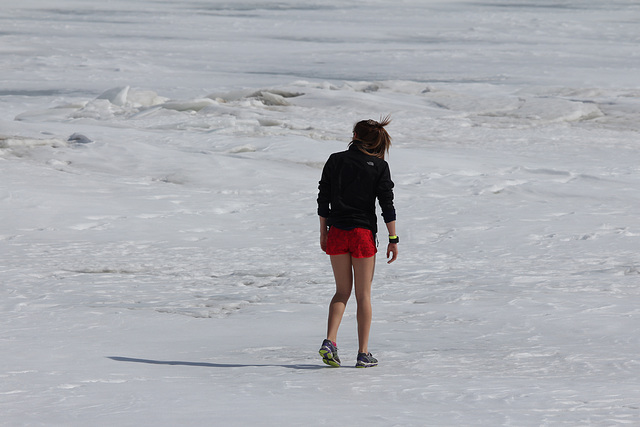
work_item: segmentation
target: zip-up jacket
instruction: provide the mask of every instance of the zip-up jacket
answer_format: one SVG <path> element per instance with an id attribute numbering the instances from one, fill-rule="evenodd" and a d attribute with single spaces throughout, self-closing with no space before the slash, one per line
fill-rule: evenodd
<path id="1" fill-rule="evenodd" d="M 383 159 L 362 152 L 357 146 L 358 142 L 353 141 L 348 150 L 332 154 L 325 164 L 319 184 L 318 203 L 318 215 L 327 218 L 327 225 L 343 229 L 364 228 L 372 230 L 374 234 L 377 233 L 377 221 L 375 204 L 376 198 L 381 206 L 383 221 L 387 223 L 396 220 L 396 215 L 393 200 L 393 190 L 394 184 L 391 179 L 388 163 Z"/>

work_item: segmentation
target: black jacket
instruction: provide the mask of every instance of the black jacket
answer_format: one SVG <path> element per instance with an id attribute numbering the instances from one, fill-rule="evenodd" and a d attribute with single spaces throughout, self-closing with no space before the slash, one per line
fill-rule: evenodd
<path id="1" fill-rule="evenodd" d="M 385 223 L 396 220 L 396 215 L 393 200 L 393 185 L 388 164 L 384 159 L 369 155 L 363 152 L 356 146 L 357 142 L 353 142 L 347 151 L 332 154 L 325 164 L 319 184 L 318 205 L 318 215 L 327 218 L 327 224 L 338 228 L 349 229 L 357 227 L 369 229 L 377 233 L 377 219 L 375 209 L 375 202 L 377 197 L 380 205 Z"/>

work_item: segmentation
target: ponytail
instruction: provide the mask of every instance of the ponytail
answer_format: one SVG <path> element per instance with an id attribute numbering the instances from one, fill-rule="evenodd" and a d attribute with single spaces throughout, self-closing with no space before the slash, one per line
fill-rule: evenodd
<path id="1" fill-rule="evenodd" d="M 384 159 L 391 145 L 391 138 L 385 128 L 391 121 L 390 115 L 387 115 L 378 122 L 370 119 L 361 121 L 355 124 L 353 130 L 354 138 L 351 144 L 356 144 L 359 149 L 367 154 Z"/>

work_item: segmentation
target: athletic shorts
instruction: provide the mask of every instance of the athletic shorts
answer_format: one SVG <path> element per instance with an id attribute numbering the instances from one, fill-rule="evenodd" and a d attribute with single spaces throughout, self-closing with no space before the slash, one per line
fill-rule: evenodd
<path id="1" fill-rule="evenodd" d="M 340 255 L 349 253 L 356 258 L 368 258 L 374 256 L 377 252 L 377 250 L 372 230 L 361 228 L 355 228 L 351 230 L 345 230 L 334 227 L 330 227 L 327 240 L 326 253 L 329 255 Z"/>

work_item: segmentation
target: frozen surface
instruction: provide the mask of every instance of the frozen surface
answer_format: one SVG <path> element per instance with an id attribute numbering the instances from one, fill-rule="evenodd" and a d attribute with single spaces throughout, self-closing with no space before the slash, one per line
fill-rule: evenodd
<path id="1" fill-rule="evenodd" d="M 0 10 L 0 252 L 0 411 L 3 425 L 291 425 L 470 426 L 587 426 L 640 425 L 640 194 L 640 102 L 639 5 L 633 1 L 397 1 L 184 1 L 118 0 L 109 2 L 24 0 Z M 334 286 L 328 259 L 319 249 L 315 200 L 322 165 L 330 153 L 346 148 L 354 121 L 389 114 L 394 118 L 388 130 L 395 139 L 389 160 L 395 182 L 401 257 L 390 266 L 380 257 L 374 282 L 374 320 L 370 348 L 381 363 L 376 369 L 356 370 L 355 302 L 348 308 L 338 342 L 345 368 L 331 369 L 322 364 L 316 351 L 325 334 L 326 310 Z"/>

